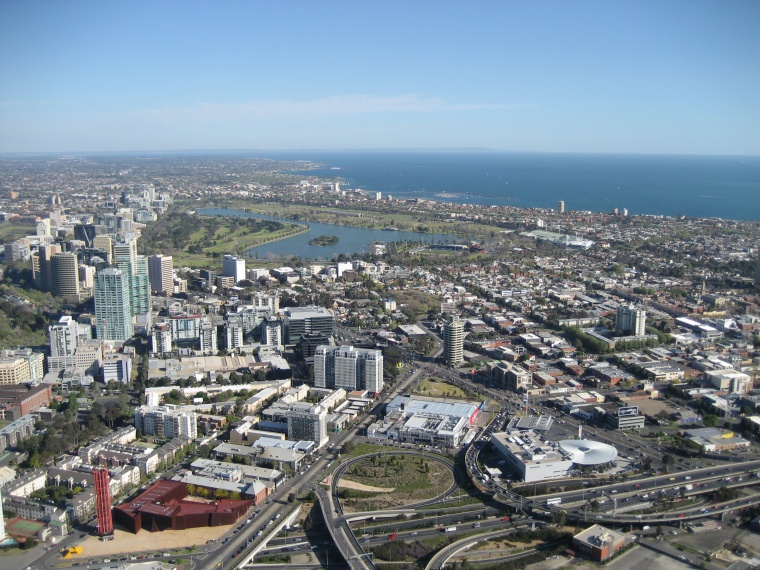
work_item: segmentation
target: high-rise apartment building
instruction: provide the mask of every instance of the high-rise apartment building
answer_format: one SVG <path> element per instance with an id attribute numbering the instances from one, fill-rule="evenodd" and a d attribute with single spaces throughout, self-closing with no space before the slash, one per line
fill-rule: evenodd
<path id="1" fill-rule="evenodd" d="M 127 340 L 133 336 L 132 309 L 130 295 L 130 280 L 129 275 L 115 268 L 107 268 L 97 273 L 95 283 L 95 293 L 96 333 L 98 339 L 109 340 Z"/>
<path id="2" fill-rule="evenodd" d="M 223 275 L 234 279 L 234 283 L 236 284 L 245 278 L 245 259 L 234 255 L 225 255 L 223 259 Z"/>
<path id="3" fill-rule="evenodd" d="M 244 346 L 244 333 L 242 320 L 238 315 L 233 313 L 228 315 L 227 321 L 225 325 L 225 348 L 231 351 L 238 350 Z"/>
<path id="4" fill-rule="evenodd" d="M 464 361 L 463 353 L 464 335 L 464 323 L 460 320 L 458 316 L 453 316 L 451 320 L 444 324 L 444 357 L 446 362 L 450 365 L 454 366 Z"/>
<path id="5" fill-rule="evenodd" d="M 321 406 L 298 402 L 291 404 L 286 414 L 287 418 L 288 432 L 288 439 L 294 441 L 304 440 L 305 441 L 313 441 L 318 448 L 328 441 L 326 415 L 327 417 L 327 410 Z"/>
<path id="6" fill-rule="evenodd" d="M 355 390 L 366 390 L 373 393 L 379 393 L 383 388 L 383 356 L 381 350 L 362 349 L 351 346 L 337 346 L 324 345 L 317 347 L 314 357 L 314 378 L 316 387 L 329 388 L 342 388 L 349 392 Z"/>
<path id="7" fill-rule="evenodd" d="M 159 354 L 168 353 L 172 351 L 172 336 L 170 326 L 166 323 L 157 323 L 152 326 L 151 332 L 152 352 Z"/>
<path id="8" fill-rule="evenodd" d="M 282 320 L 278 317 L 265 317 L 263 325 L 262 343 L 268 346 L 282 346 L 282 331 L 283 325 Z"/>
<path id="9" fill-rule="evenodd" d="M 217 328 L 215 324 L 204 320 L 199 327 L 199 334 L 200 352 L 205 355 L 213 355 L 217 353 L 218 347 Z"/>
<path id="10" fill-rule="evenodd" d="M 79 282 L 78 260 L 76 254 L 63 252 L 53 255 L 51 259 L 52 283 L 52 294 L 65 297 L 77 297 L 80 291 Z"/>
<path id="11" fill-rule="evenodd" d="M 171 295 L 174 289 L 173 276 L 173 260 L 172 256 L 159 255 L 153 255 L 148 257 L 149 274 L 151 290 L 157 293 Z"/>
<path id="12" fill-rule="evenodd" d="M 617 310 L 615 322 L 615 329 L 623 333 L 635 336 L 642 336 L 646 334 L 646 311 L 642 309 L 638 309 L 633 305 L 621 306 Z"/>
<path id="13" fill-rule="evenodd" d="M 113 248 L 114 256 L 114 266 L 128 276 L 130 301 L 130 308 L 133 325 L 146 332 L 151 324 L 151 311 L 149 271 L 147 259 L 143 256 L 137 254 L 137 236 L 131 235 L 126 238 L 124 242 L 114 244 Z"/>
<path id="14" fill-rule="evenodd" d="M 67 356 L 73 356 L 78 345 L 79 333 L 79 325 L 71 316 L 63 315 L 57 323 L 48 327 L 51 355 L 52 357 Z"/>

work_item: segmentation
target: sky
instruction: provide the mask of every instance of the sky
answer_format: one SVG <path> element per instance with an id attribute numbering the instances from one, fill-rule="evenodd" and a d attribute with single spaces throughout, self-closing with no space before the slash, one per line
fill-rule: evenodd
<path id="1" fill-rule="evenodd" d="M 261 149 L 345 149 L 486 148 L 505 151 L 749 155 L 760 155 L 760 3 L 755 0 L 477 1 L 418 0 L 283 2 L 246 0 L 0 1 L 0 153 Z"/>

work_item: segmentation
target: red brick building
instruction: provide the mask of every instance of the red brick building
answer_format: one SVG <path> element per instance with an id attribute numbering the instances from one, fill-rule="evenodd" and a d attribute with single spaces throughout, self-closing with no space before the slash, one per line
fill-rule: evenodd
<path id="1" fill-rule="evenodd" d="M 144 528 L 152 532 L 170 529 L 179 530 L 208 526 L 233 525 L 254 503 L 250 500 L 217 500 L 208 503 L 186 500 L 188 493 L 184 483 L 175 481 L 159 481 L 131 502 L 120 505 L 113 509 L 114 521 L 134 533 Z"/>
<path id="2" fill-rule="evenodd" d="M 44 384 L 33 386 L 26 384 L 18 384 L 14 385 L 6 385 L 0 386 L 0 419 L 12 420 L 17 419 L 40 408 L 48 405 L 52 400 L 52 389 L 50 385 Z"/>

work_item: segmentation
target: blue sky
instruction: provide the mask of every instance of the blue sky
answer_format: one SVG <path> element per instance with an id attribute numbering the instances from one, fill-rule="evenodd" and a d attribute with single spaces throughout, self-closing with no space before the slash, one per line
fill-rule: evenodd
<path id="1" fill-rule="evenodd" d="M 277 2 L 239 1 L 0 1 L 0 152 L 51 152 L 204 149 L 323 149 L 483 147 L 510 151 L 760 155 L 760 1 L 474 1 Z"/>

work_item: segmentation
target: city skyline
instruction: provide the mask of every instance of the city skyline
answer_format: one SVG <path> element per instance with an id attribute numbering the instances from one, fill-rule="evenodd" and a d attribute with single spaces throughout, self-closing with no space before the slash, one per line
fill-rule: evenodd
<path id="1" fill-rule="evenodd" d="M 0 152 L 102 152 L 261 149 L 277 150 L 348 149 L 485 148 L 508 151 L 758 155 L 760 143 L 755 134 L 760 126 L 760 39 L 754 30 L 760 11 L 758 3 L 661 2 L 482 2 L 475 8 L 452 2 L 273 4 L 258 2 L 129 4 L 29 2 L 0 5 L 0 71 L 5 79 L 0 87 Z"/>

